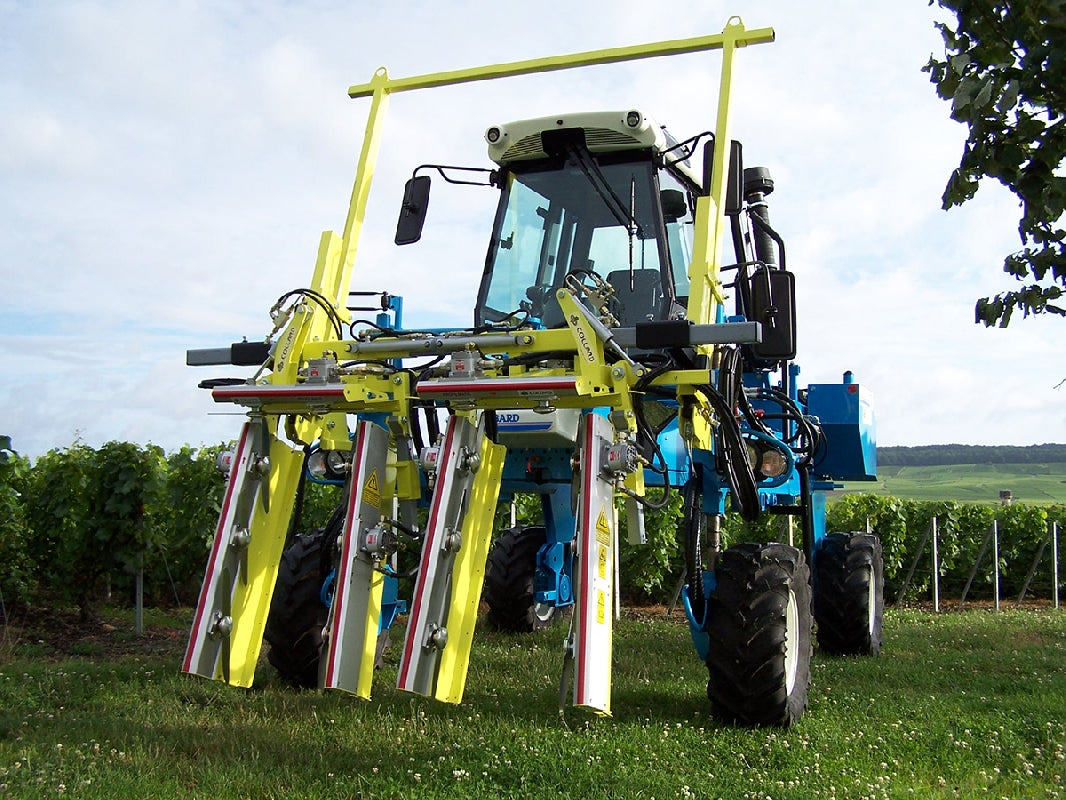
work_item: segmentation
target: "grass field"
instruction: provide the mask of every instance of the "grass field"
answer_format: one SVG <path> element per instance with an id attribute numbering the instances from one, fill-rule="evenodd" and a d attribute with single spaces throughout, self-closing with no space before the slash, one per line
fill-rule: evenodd
<path id="1" fill-rule="evenodd" d="M 999 464 L 907 467 L 889 466 L 878 466 L 878 481 L 867 483 L 848 483 L 847 490 L 921 501 L 955 500 L 959 502 L 999 504 L 1001 490 L 1011 490 L 1015 502 L 1042 504 L 1066 504 L 1066 463 L 1013 465 Z"/>
<path id="2" fill-rule="evenodd" d="M 399 797 L 662 798 L 1060 797 L 1066 792 L 1066 612 L 1029 610 L 935 615 L 913 609 L 887 612 L 884 653 L 877 659 L 815 658 L 808 714 L 790 730 L 723 728 L 710 719 L 705 692 L 706 670 L 694 657 L 681 617 L 654 610 L 628 614 L 615 629 L 614 718 L 600 719 L 570 709 L 560 720 L 557 697 L 563 631 L 557 629 L 518 638 L 479 631 L 464 704 L 449 707 L 396 692 L 394 656 L 376 676 L 375 699 L 369 703 L 343 695 L 293 691 L 277 682 L 265 665 L 256 688 L 247 692 L 178 675 L 185 630 L 184 618 L 152 611 L 146 637 L 131 635 L 129 618 L 111 618 L 109 629 L 78 632 L 59 624 L 6 630 L 0 656 L 0 798 L 80 797 L 89 798 L 254 798 Z M 53 642 L 49 629 L 71 634 Z"/>

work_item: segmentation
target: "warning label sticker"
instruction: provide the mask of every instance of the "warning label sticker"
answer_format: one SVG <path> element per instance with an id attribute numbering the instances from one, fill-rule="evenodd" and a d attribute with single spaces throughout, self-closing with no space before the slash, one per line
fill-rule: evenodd
<path id="1" fill-rule="evenodd" d="M 362 501 L 376 508 L 380 509 L 381 503 L 381 489 L 377 469 L 373 469 L 364 483 L 362 489 Z"/>
<path id="2" fill-rule="evenodd" d="M 596 523 L 596 538 L 598 542 L 606 546 L 610 546 L 611 542 L 611 531 L 605 511 L 602 507 Z"/>
<path id="3" fill-rule="evenodd" d="M 608 549 L 605 545 L 598 547 L 598 575 L 600 579 L 607 580 L 607 571 Z"/>
<path id="4" fill-rule="evenodd" d="M 604 624 L 605 620 L 606 597 L 604 592 L 600 591 L 597 594 L 597 603 L 596 620 L 598 624 Z"/>

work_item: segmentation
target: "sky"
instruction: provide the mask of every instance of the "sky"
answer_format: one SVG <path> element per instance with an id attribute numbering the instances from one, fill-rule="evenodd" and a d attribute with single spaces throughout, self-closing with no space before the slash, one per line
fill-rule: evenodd
<path id="1" fill-rule="evenodd" d="M 240 411 L 215 405 L 198 381 L 248 370 L 187 367 L 185 351 L 263 338 L 271 329 L 268 309 L 281 294 L 309 283 L 322 230 L 342 231 L 370 102 L 346 96 L 349 85 L 367 82 L 381 65 L 396 77 L 720 32 L 732 14 L 749 28 L 774 27 L 776 42 L 740 49 L 735 57 L 734 136 L 744 143 L 745 165 L 769 167 L 776 184 L 769 211 L 796 274 L 800 383 L 836 382 L 850 369 L 875 402 L 879 445 L 1066 443 L 1066 375 L 1061 318 L 1016 318 L 1008 329 L 987 329 L 972 320 L 975 299 L 1016 287 L 1001 271 L 1003 256 L 1019 248 L 1017 201 L 994 183 L 961 208 L 941 210 L 941 194 L 966 137 L 920 68 L 943 47 L 926 0 L 890 3 L 682 0 L 654 7 L 634 0 L 544 0 L 532 5 L 465 0 L 379 3 L 326 0 L 252 2 L 0 0 L 0 427 L 18 452 L 32 457 L 79 442 L 95 447 L 112 440 L 152 443 L 168 450 L 230 440 L 240 431 Z M 491 221 L 492 199 L 484 189 L 436 186 L 423 242 L 400 250 L 391 243 L 404 182 L 419 163 L 489 166 L 482 132 L 492 124 L 574 110 L 643 109 L 681 139 L 714 126 L 720 57 L 703 53 L 401 94 L 392 98 L 351 288 L 402 294 L 407 326 L 469 325 Z"/>

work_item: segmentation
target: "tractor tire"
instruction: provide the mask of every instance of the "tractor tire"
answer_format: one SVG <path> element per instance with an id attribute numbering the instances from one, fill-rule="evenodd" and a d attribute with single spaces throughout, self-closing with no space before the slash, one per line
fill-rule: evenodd
<path id="1" fill-rule="evenodd" d="M 864 533 L 831 533 L 822 540 L 814 558 L 814 612 L 818 645 L 823 652 L 835 655 L 876 656 L 881 650 L 884 607 L 884 586 L 882 546 L 877 536 Z"/>
<path id="2" fill-rule="evenodd" d="M 706 661 L 709 673 L 708 692 L 714 716 L 726 724 L 787 727 L 799 719 L 806 708 L 809 691 L 812 623 L 810 573 L 802 551 L 784 544 L 742 544 L 723 551 L 715 568 L 716 588 L 707 600 L 707 629 L 710 647 Z"/>
<path id="3" fill-rule="evenodd" d="M 326 623 L 328 610 L 321 600 L 321 588 L 328 574 L 328 559 L 323 551 L 327 538 L 322 530 L 298 536 L 283 554 L 264 632 L 264 638 L 269 644 L 268 660 L 283 680 L 299 688 L 315 688 L 318 684 L 319 660 L 323 629 Z"/>
<path id="4" fill-rule="evenodd" d="M 551 626 L 559 615 L 555 606 L 542 605 L 535 602 L 534 577 L 538 550 L 546 543 L 546 532 L 543 526 L 506 529 L 493 545 L 487 560 L 483 597 L 488 607 L 487 620 L 490 626 L 499 631 L 522 633 L 537 631 Z"/>

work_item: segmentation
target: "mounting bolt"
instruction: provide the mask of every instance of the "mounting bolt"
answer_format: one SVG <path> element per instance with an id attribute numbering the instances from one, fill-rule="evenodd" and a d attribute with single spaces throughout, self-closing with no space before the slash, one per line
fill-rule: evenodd
<path id="1" fill-rule="evenodd" d="M 232 631 L 233 621 L 231 616 L 225 615 L 216 610 L 212 621 L 208 629 L 208 636 L 215 639 L 228 637 Z"/>
<path id="2" fill-rule="evenodd" d="M 461 548 L 462 542 L 462 536 L 459 531 L 449 530 L 445 535 L 442 544 L 442 549 L 446 552 L 452 553 L 456 552 Z"/>
<path id="3" fill-rule="evenodd" d="M 251 537 L 250 531 L 245 528 L 238 528 L 234 533 L 229 543 L 232 548 L 237 549 L 243 549 L 248 547 Z"/>
<path id="4" fill-rule="evenodd" d="M 480 469 L 481 460 L 478 453 L 464 447 L 460 449 L 460 456 L 458 462 L 458 469 L 463 472 L 475 473 Z"/>
<path id="5" fill-rule="evenodd" d="M 447 643 L 448 639 L 448 633 L 445 627 L 437 625 L 432 625 L 426 644 L 426 649 L 432 649 L 443 650 Z"/>

